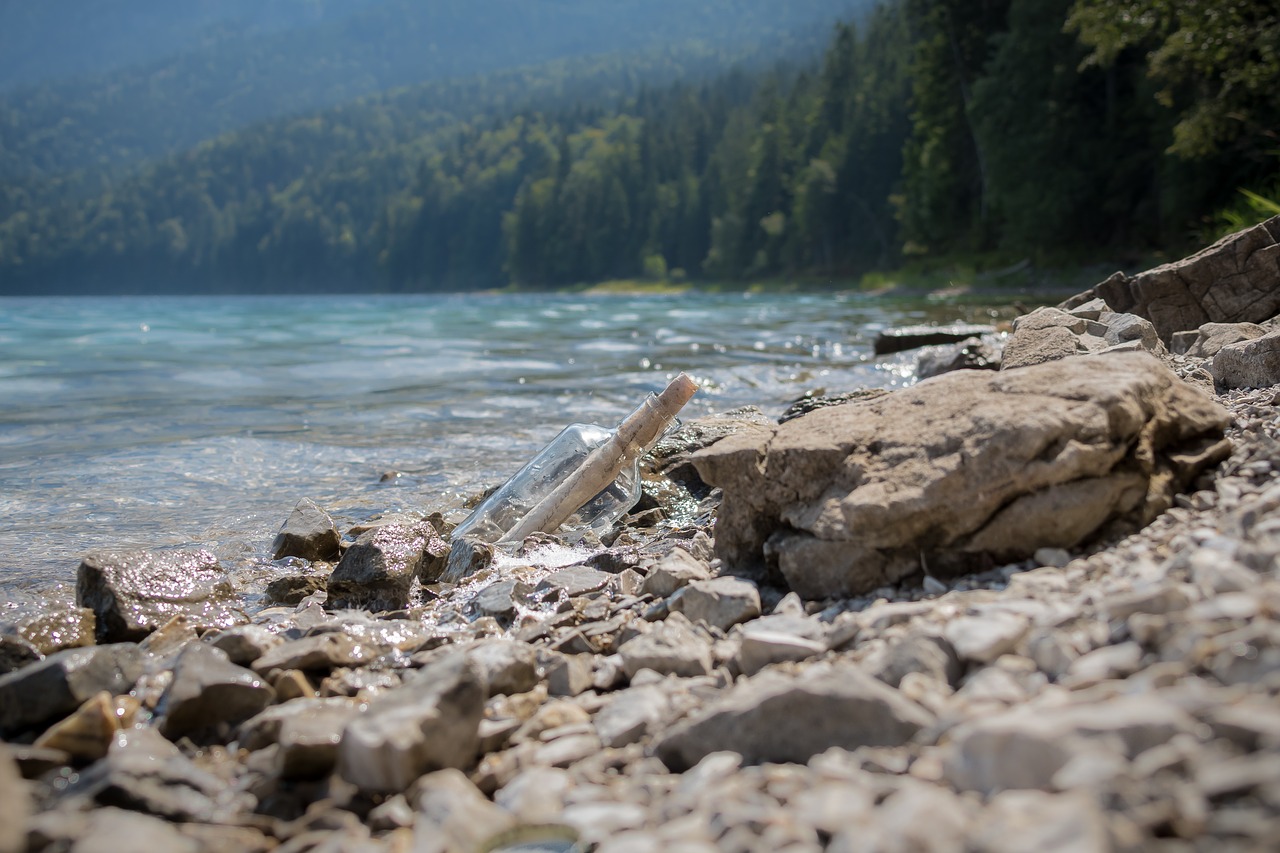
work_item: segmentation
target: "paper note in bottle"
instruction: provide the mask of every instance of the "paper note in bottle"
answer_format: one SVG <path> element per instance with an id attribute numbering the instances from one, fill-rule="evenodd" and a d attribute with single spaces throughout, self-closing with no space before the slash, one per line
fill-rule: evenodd
<path id="1" fill-rule="evenodd" d="M 614 429 L 584 424 L 570 425 L 476 509 L 453 533 L 454 540 L 467 537 L 497 544 L 519 544 L 527 536 L 537 531 L 552 532 L 563 526 L 602 533 L 636 504 L 640 496 L 639 460 L 674 421 L 677 413 L 698 389 L 687 375 L 680 373 L 661 394 L 652 394 Z"/>

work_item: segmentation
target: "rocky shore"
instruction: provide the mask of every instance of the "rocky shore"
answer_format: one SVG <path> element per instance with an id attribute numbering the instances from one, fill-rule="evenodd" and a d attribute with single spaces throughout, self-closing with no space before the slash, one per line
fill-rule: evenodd
<path id="1" fill-rule="evenodd" d="M 902 391 L 807 400 L 780 423 L 749 409 L 689 422 L 647 459 L 645 499 L 605 542 L 534 536 L 513 556 L 450 540 L 443 517 L 391 516 L 340 532 L 321 506 L 302 501 L 272 545 L 272 576 L 255 595 L 205 552 L 91 553 L 78 568 L 78 611 L 28 618 L 0 635 L 0 851 L 180 851 L 916 851 L 1273 850 L 1280 837 L 1280 575 L 1280 217 L 1168 267 L 1108 281 L 1070 301 L 1020 317 L 1000 356 L 981 338 L 946 343 L 956 357 L 921 356 L 952 369 Z"/>

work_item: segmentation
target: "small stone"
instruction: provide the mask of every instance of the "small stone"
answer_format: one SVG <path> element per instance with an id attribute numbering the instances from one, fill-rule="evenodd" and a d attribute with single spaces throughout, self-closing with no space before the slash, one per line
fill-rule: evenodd
<path id="1" fill-rule="evenodd" d="M 276 670 L 271 680 L 272 687 L 276 690 L 278 702 L 286 703 L 299 698 L 315 698 L 316 690 L 310 681 L 302 671 L 294 669 Z"/>
<path id="2" fill-rule="evenodd" d="M 769 665 L 789 661 L 800 661 L 819 655 L 826 651 L 826 642 L 764 627 L 749 627 L 755 623 L 749 623 L 740 636 L 741 640 L 736 657 L 739 669 L 743 674 L 752 675 Z"/>
<path id="3" fill-rule="evenodd" d="M 1266 388 L 1280 383 L 1280 329 L 1258 338 L 1225 345 L 1214 355 L 1210 370 L 1216 383 L 1227 388 Z"/>
<path id="4" fill-rule="evenodd" d="M 544 662 L 544 667 L 548 691 L 551 696 L 576 696 L 592 688 L 593 684 L 593 664 L 594 656 L 589 654 L 577 654 L 573 655 L 551 652 L 548 659 Z"/>
<path id="5" fill-rule="evenodd" d="M 230 790 L 223 779 L 198 767 L 155 729 L 149 728 L 124 728 L 116 736 L 109 749 L 107 757 L 80 772 L 78 780 L 64 791 L 64 796 L 73 799 L 88 797 L 100 804 L 128 803 L 131 809 L 142 811 L 174 821 L 190 821 L 206 823 L 228 822 L 231 816 L 251 807 L 251 801 Z"/>
<path id="6" fill-rule="evenodd" d="M 402 688 L 371 701 L 368 711 L 346 726 L 339 748 L 339 775 L 365 792 L 400 792 L 422 774 L 436 769 L 469 767 L 477 755 L 478 727 L 484 712 L 484 687 L 462 657 L 454 656 L 415 672 Z"/>
<path id="7" fill-rule="evenodd" d="M 453 540 L 446 562 L 445 568 L 438 580 L 444 583 L 456 584 L 492 565 L 495 558 L 495 552 L 492 545 L 469 537 L 461 537 Z"/>
<path id="8" fill-rule="evenodd" d="M 284 643 L 284 638 L 260 625 L 249 624 L 230 628 L 210 636 L 206 641 L 209 645 L 224 652 L 232 663 L 242 666 L 248 665 L 260 658 L 269 650 Z"/>
<path id="9" fill-rule="evenodd" d="M 4 675 L 41 660 L 43 656 L 31 643 L 19 636 L 4 634 L 0 634 L 0 676 Z"/>
<path id="10" fill-rule="evenodd" d="M 665 690 L 659 685 L 643 685 L 616 692 L 611 702 L 598 712 L 594 719 L 595 727 L 602 743 L 607 747 L 618 748 L 638 741 L 647 735 L 655 732 L 668 723 L 675 713 L 672 703 Z"/>
<path id="11" fill-rule="evenodd" d="M 537 585 L 537 591 L 559 590 L 568 597 L 573 598 L 603 589 L 613 577 L 608 573 L 582 566 L 573 566 L 553 572 Z"/>
<path id="12" fill-rule="evenodd" d="M 251 717 L 275 700 L 275 690 L 255 672 L 232 664 L 224 652 L 201 643 L 196 643 L 181 652 L 174 663 L 173 679 L 157 710 L 160 717 L 159 731 L 171 739 L 200 731 L 220 723 L 236 724 Z"/>
<path id="13" fill-rule="evenodd" d="M 337 528 L 329 514 L 311 499 L 305 497 L 295 507 L 281 528 L 271 546 L 273 561 L 288 557 L 296 557 L 307 560 L 332 560 L 338 558 L 340 537 Z"/>
<path id="14" fill-rule="evenodd" d="M 1070 664 L 1061 683 L 1069 687 L 1087 686 L 1105 680 L 1123 677 L 1137 671 L 1140 667 L 1143 655 L 1143 648 L 1137 643 L 1132 641 L 1112 646 L 1105 646 L 1079 657 Z"/>
<path id="15" fill-rule="evenodd" d="M 390 524 L 378 527 L 361 534 L 354 544 L 347 549 L 328 580 L 328 603 L 333 608 L 362 608 L 377 611 L 402 609 L 408 606 L 410 588 L 421 568 L 429 548 L 440 540 L 435 528 L 425 520 L 411 525 Z"/>
<path id="16" fill-rule="evenodd" d="M 1063 568 L 1071 562 L 1071 556 L 1069 552 L 1064 549 L 1058 548 L 1041 548 L 1034 551 L 1033 558 L 1038 565 L 1044 567 Z"/>
<path id="17" fill-rule="evenodd" d="M 31 644 L 42 655 L 48 655 L 64 649 L 90 646 L 95 643 L 95 616 L 93 610 L 83 607 L 59 609 L 49 613 L 40 613 L 19 621 L 15 626 L 17 635 Z"/>
<path id="18" fill-rule="evenodd" d="M 418 853 L 444 853 L 495 848 L 482 845 L 487 838 L 509 829 L 516 822 L 511 814 L 493 803 L 461 772 L 455 769 L 443 769 L 424 776 L 415 783 L 409 794 L 410 801 L 416 804 L 417 820 L 414 825 L 412 849 Z"/>
<path id="19" fill-rule="evenodd" d="M 743 579 L 726 576 L 703 581 L 693 581 L 673 594 L 667 603 L 671 611 L 683 613 L 691 622 L 706 624 L 725 631 L 733 625 L 761 616 L 761 605 L 759 592 L 755 584 Z"/>
<path id="20" fill-rule="evenodd" d="M 318 592 L 327 591 L 327 577 L 319 575 L 289 575 L 271 580 L 264 589 L 266 599 L 270 602 L 283 605 L 294 606 Z"/>
<path id="21" fill-rule="evenodd" d="M 68 649 L 54 654 L 41 661 L 0 677 L 0 734 L 7 736 L 29 729 L 42 728 L 70 714 L 101 691 L 116 695 L 128 693 L 142 673 L 142 654 L 134 643 Z"/>
<path id="22" fill-rule="evenodd" d="M 235 591 L 213 555 L 205 551 L 125 551 L 90 554 L 82 560 L 77 573 L 77 604 L 94 611 L 96 637 L 100 643 L 139 641 L 177 614 L 185 614 L 196 629 L 223 628 L 249 621 L 240 608 Z"/>
<path id="23" fill-rule="evenodd" d="M 683 586 L 693 581 L 710 579 L 709 567 L 682 548 L 675 548 L 651 567 L 640 589 L 641 594 L 648 594 L 658 598 L 666 598 Z"/>
<path id="24" fill-rule="evenodd" d="M 668 620 L 649 632 L 638 636 L 622 644 L 618 650 L 626 676 L 631 679 L 642 669 L 649 669 L 661 674 L 688 677 L 708 674 L 712 668 L 712 658 L 710 644 L 690 628 L 687 622 Z"/>
<path id="25" fill-rule="evenodd" d="M 945 629 L 945 636 L 960 659 L 982 663 L 990 663 L 1000 656 L 1012 650 L 1028 631 L 1028 625 L 1025 619 L 1009 614 L 994 613 L 989 615 L 959 617 L 948 623 Z"/>
<path id="26" fill-rule="evenodd" d="M 89 813 L 83 833 L 70 848 L 71 853 L 117 853 L 121 850 L 150 850 L 177 853 L 200 853 L 202 848 L 195 840 L 183 836 L 173 824 L 165 820 L 132 811 L 108 807 Z"/>
<path id="27" fill-rule="evenodd" d="M 366 665 L 384 652 L 383 648 L 358 642 L 345 634 L 323 633 L 274 645 L 250 665 L 254 671 L 265 674 L 276 669 L 297 669 L 305 671 L 328 671 L 339 667 Z"/>
<path id="28" fill-rule="evenodd" d="M 21 853 L 27 849 L 26 824 L 31 811 L 30 798 L 26 782 L 22 779 L 17 764 L 9 754 L 7 746 L 0 744 L 0 853 Z"/>
<path id="29" fill-rule="evenodd" d="M 35 747 L 54 749 L 64 752 L 72 758 L 88 763 L 105 757 L 116 733 L 126 726 L 131 726 L 138 707 L 138 701 L 131 696 L 112 697 L 110 693 L 103 691 L 87 701 L 75 713 L 55 724 L 35 741 Z"/>
<path id="30" fill-rule="evenodd" d="M 708 706 L 670 729 L 655 746 L 656 755 L 673 771 L 688 769 L 710 753 L 727 750 L 740 754 L 745 762 L 807 762 L 811 757 L 834 747 L 851 750 L 861 746 L 898 746 L 933 722 L 934 716 L 893 689 L 863 673 L 856 665 L 842 664 L 810 667 L 799 675 L 765 672 L 736 684 Z"/>
<path id="31" fill-rule="evenodd" d="M 1112 845 L 1105 820 L 1094 797 L 1083 791 L 1076 791 L 1060 794 L 1049 794 L 1036 791 L 1006 791 L 993 797 L 979 824 L 979 830 L 971 841 L 972 847 L 993 853 L 1023 853 L 1027 851 L 1059 851 L 1063 853 L 1080 853 L 1111 849 Z"/>
<path id="32" fill-rule="evenodd" d="M 485 699 L 496 695 L 512 695 L 526 692 L 534 688 L 539 682 L 537 659 L 533 648 L 526 644 L 510 640 L 493 638 L 479 641 L 465 648 L 463 654 L 471 669 L 479 679 L 484 688 Z"/>
<path id="33" fill-rule="evenodd" d="M 501 620 L 511 620 L 515 615 L 519 604 L 524 603 L 534 590 L 531 585 L 517 578 L 511 578 L 491 583 L 480 590 L 472 600 L 472 606 L 479 615 L 492 617 Z"/>
<path id="34" fill-rule="evenodd" d="M 314 779 L 323 777 L 333 770 L 337 762 L 339 745 L 346 725 L 360 714 L 360 705 L 350 700 L 332 698 L 319 700 L 299 700 L 308 704 L 295 709 L 281 720 L 276 739 L 280 749 L 277 753 L 277 772 L 282 780 Z"/>

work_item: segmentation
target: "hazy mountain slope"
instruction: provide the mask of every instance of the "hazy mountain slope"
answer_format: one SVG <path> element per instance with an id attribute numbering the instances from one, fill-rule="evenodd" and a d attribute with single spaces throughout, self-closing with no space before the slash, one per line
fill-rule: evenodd
<path id="1" fill-rule="evenodd" d="M 712 50 L 763 41 L 798 28 L 832 22 L 869 0 L 705 0 L 695 3 L 679 0 L 438 0 L 429 4 L 410 0 L 379 0 L 341 19 L 322 3 L 313 10 L 318 21 L 303 26 L 303 0 L 287 0 L 284 7 L 298 14 L 275 21 L 249 15 L 243 36 L 225 35 L 192 45 L 189 37 L 212 15 L 160 16 L 137 37 L 146 56 L 169 28 L 188 37 L 187 48 L 169 57 L 107 73 L 13 89 L 0 97 L 0 180 L 46 180 L 68 171 L 126 164 L 191 147 L 204 139 L 268 118 L 301 113 L 395 87 L 578 56 L 649 50 L 659 46 L 699 44 Z M 121 11 L 121 22 L 132 14 L 145 22 L 150 3 L 137 3 Z"/>

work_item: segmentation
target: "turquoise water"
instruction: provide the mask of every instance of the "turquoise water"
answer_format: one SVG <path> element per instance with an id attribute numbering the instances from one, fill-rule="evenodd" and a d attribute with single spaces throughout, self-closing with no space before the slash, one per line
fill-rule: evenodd
<path id="1" fill-rule="evenodd" d="M 693 416 L 750 404 L 776 416 L 787 403 L 813 388 L 891 387 L 912 381 L 910 354 L 875 361 L 869 342 L 879 328 L 907 323 L 991 320 L 992 308 L 941 301 L 896 302 L 855 295 L 736 295 L 0 299 L 0 598 L 10 603 L 66 592 L 82 554 L 98 547 L 207 546 L 230 565 L 263 560 L 273 534 L 298 499 L 311 496 L 347 523 L 389 510 L 457 511 L 464 497 L 503 479 L 570 421 L 613 423 L 680 369 L 704 386 L 685 412 Z"/>

